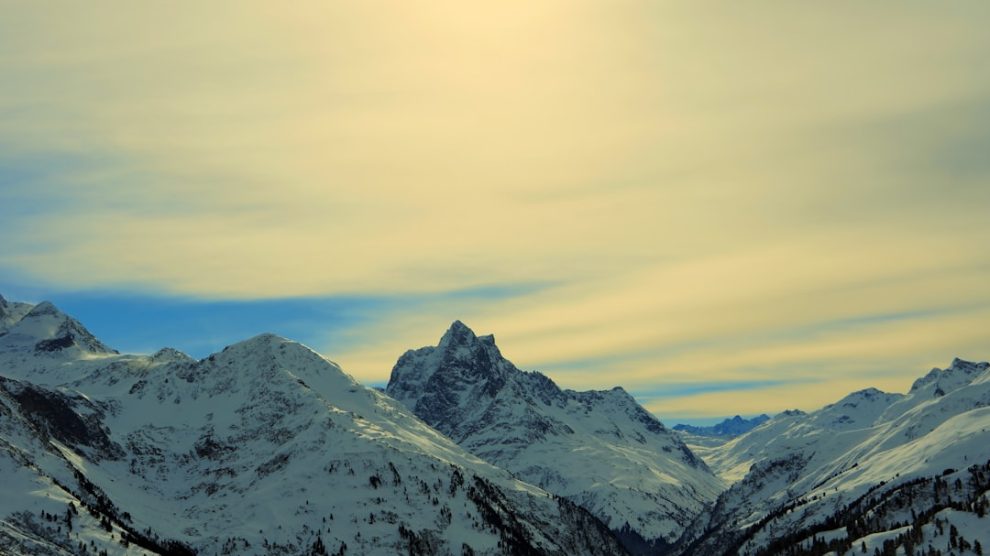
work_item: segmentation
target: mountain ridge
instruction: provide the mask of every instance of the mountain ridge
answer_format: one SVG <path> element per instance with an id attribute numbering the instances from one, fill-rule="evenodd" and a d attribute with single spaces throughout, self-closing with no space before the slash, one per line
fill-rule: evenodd
<path id="1" fill-rule="evenodd" d="M 947 369 L 936 369 L 916 381 L 907 394 L 886 393 L 874 388 L 853 392 L 815 412 L 783 414 L 705 454 L 709 462 L 732 486 L 686 530 L 674 552 L 682 554 L 774 553 L 786 546 L 799 547 L 793 554 L 821 554 L 831 550 L 842 553 L 854 546 L 888 550 L 910 546 L 944 549 L 951 539 L 939 531 L 958 528 L 966 538 L 990 542 L 984 509 L 990 485 L 983 478 L 990 464 L 990 365 L 955 359 Z M 943 492 L 946 483 L 952 483 L 958 505 L 949 504 Z M 908 535 L 901 529 L 906 522 L 916 533 Z M 972 524 L 983 522 L 982 530 Z"/>
<path id="2" fill-rule="evenodd" d="M 408 351 L 400 357 L 393 370 L 385 392 L 407 406 L 423 420 L 481 458 L 503 466 L 520 477 L 586 507 L 627 538 L 627 547 L 637 550 L 655 550 L 676 539 L 676 531 L 719 492 L 723 485 L 677 436 L 641 406 L 621 387 L 605 390 L 580 392 L 562 389 L 542 373 L 519 370 L 501 354 L 492 336 L 478 336 L 460 321 L 455 321 L 435 346 Z"/>
<path id="3" fill-rule="evenodd" d="M 727 418 L 717 424 L 710 426 L 698 426 L 683 424 L 678 424 L 671 427 L 675 430 L 699 436 L 722 437 L 732 437 L 737 436 L 755 428 L 770 419 L 770 415 L 762 414 L 749 419 L 745 419 L 738 415 L 731 418 Z"/>
<path id="4" fill-rule="evenodd" d="M 35 305 L 21 304 L 14 306 L 5 301 L 5 308 L 3 316 L 4 328 L 0 337 L 0 351 L 27 351 L 46 352 L 52 354 L 64 354 L 71 358 L 80 354 L 104 355 L 119 353 L 99 340 L 77 320 L 64 313 L 49 301 L 43 301 Z"/>

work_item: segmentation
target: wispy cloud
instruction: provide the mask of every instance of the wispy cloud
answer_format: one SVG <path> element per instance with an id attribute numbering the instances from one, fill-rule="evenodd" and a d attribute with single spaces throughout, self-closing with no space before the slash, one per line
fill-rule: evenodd
<path id="1" fill-rule="evenodd" d="M 52 292 L 135 292 L 140 298 L 113 306 L 126 314 L 128 302 L 168 323 L 189 314 L 203 346 L 274 320 L 367 380 L 382 380 L 400 350 L 434 342 L 453 317 L 498 336 L 505 352 L 524 368 L 542 368 L 570 387 L 625 385 L 636 391 L 673 383 L 765 384 L 745 391 L 745 404 L 778 403 L 781 392 L 805 405 L 819 404 L 835 388 L 888 380 L 894 366 L 907 376 L 959 353 L 980 357 L 989 345 L 980 323 L 990 302 L 990 228 L 986 225 L 990 72 L 982 71 L 990 45 L 987 2 L 924 5 L 835 3 L 820 6 L 604 4 L 580 1 L 540 3 L 348 5 L 304 2 L 287 11 L 264 4 L 161 6 L 120 2 L 50 9 L 28 3 L 6 9 L 0 26 L 0 261 L 6 282 Z M 696 412 L 744 412 L 736 391 L 685 394 Z M 772 382 L 814 372 L 835 374 L 828 387 Z M 228 315 L 210 323 L 205 312 Z"/>
<path id="2" fill-rule="evenodd" d="M 702 394 L 718 392 L 743 392 L 751 390 L 759 390 L 790 383 L 799 382 L 813 382 L 806 379 L 793 381 L 779 380 L 768 380 L 741 382 L 706 382 L 684 383 L 659 386 L 648 390 L 637 390 L 629 392 L 642 403 L 651 403 L 655 401 L 670 398 L 680 398 Z"/>

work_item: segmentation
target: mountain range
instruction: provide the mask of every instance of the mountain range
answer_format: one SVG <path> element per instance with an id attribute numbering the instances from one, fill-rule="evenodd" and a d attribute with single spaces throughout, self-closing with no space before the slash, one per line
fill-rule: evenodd
<path id="1" fill-rule="evenodd" d="M 51 303 L 27 304 L 0 299 L 0 554 L 681 554 L 979 554 L 990 541 L 990 365 L 959 360 L 920 377 L 905 395 L 866 389 L 814 412 L 786 411 L 751 427 L 740 418 L 727 421 L 718 440 L 694 451 L 689 435 L 669 429 L 621 388 L 581 392 L 561 388 L 545 375 L 520 370 L 503 357 L 492 336 L 480 336 L 456 321 L 434 346 L 408 351 L 398 359 L 384 392 L 361 385 L 330 360 L 298 342 L 270 334 L 257 335 L 198 361 L 170 347 L 149 355 L 120 354 Z"/>
<path id="2" fill-rule="evenodd" d="M 117 354 L 93 338 L 79 323 L 45 302 L 26 311 L 0 335 L 0 536 L 1 551 L 8 554 L 151 553 L 180 554 L 489 554 L 617 554 L 623 549 L 601 522 L 577 505 L 524 482 L 466 452 L 389 397 L 357 383 L 332 362 L 300 344 L 266 333 L 197 361 L 169 348 L 149 356 Z"/>
<path id="3" fill-rule="evenodd" d="M 678 424 L 672 427 L 674 430 L 698 436 L 717 437 L 734 437 L 750 431 L 760 425 L 769 420 L 771 417 L 765 414 L 760 415 L 749 419 L 745 419 L 738 415 L 724 420 L 712 426 L 696 426 L 684 424 Z"/>
<path id="4" fill-rule="evenodd" d="M 685 531 L 675 554 L 812 554 L 865 552 L 898 553 L 977 553 L 975 547 L 990 546 L 990 519 L 986 514 L 990 493 L 990 364 L 955 360 L 946 369 L 934 369 L 914 382 L 908 394 L 886 393 L 873 388 L 857 391 L 815 412 L 788 411 L 711 452 L 708 460 L 713 469 L 732 486 Z M 959 548 L 963 539 L 971 549 Z"/>

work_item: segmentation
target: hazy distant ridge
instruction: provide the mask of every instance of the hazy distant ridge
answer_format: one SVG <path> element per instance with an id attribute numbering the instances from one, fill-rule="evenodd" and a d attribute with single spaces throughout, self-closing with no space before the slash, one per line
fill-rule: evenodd
<path id="1" fill-rule="evenodd" d="M 680 431 L 700 436 L 721 437 L 733 437 L 747 432 L 755 428 L 771 418 L 765 414 L 760 415 L 749 419 L 745 419 L 738 415 L 711 426 L 696 426 L 684 424 L 678 424 L 673 427 L 674 430 Z"/>

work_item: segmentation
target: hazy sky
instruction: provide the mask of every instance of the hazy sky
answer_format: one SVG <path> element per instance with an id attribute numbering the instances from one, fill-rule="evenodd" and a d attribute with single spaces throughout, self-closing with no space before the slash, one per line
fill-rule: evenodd
<path id="1" fill-rule="evenodd" d="M 366 382 L 384 381 L 402 350 L 433 343 L 457 317 L 481 333 L 494 332 L 504 353 L 523 369 L 541 369 L 566 388 L 601 388 L 622 384 L 662 417 L 694 418 L 818 407 L 867 385 L 904 392 L 914 377 L 955 357 L 990 358 L 990 3 L 986 2 L 499 2 L 243 2 L 5 2 L 0 8 L 0 293 L 65 304 L 116 348 L 148 351 L 168 342 L 200 355 L 255 332 L 271 330 L 302 339 Z"/>

